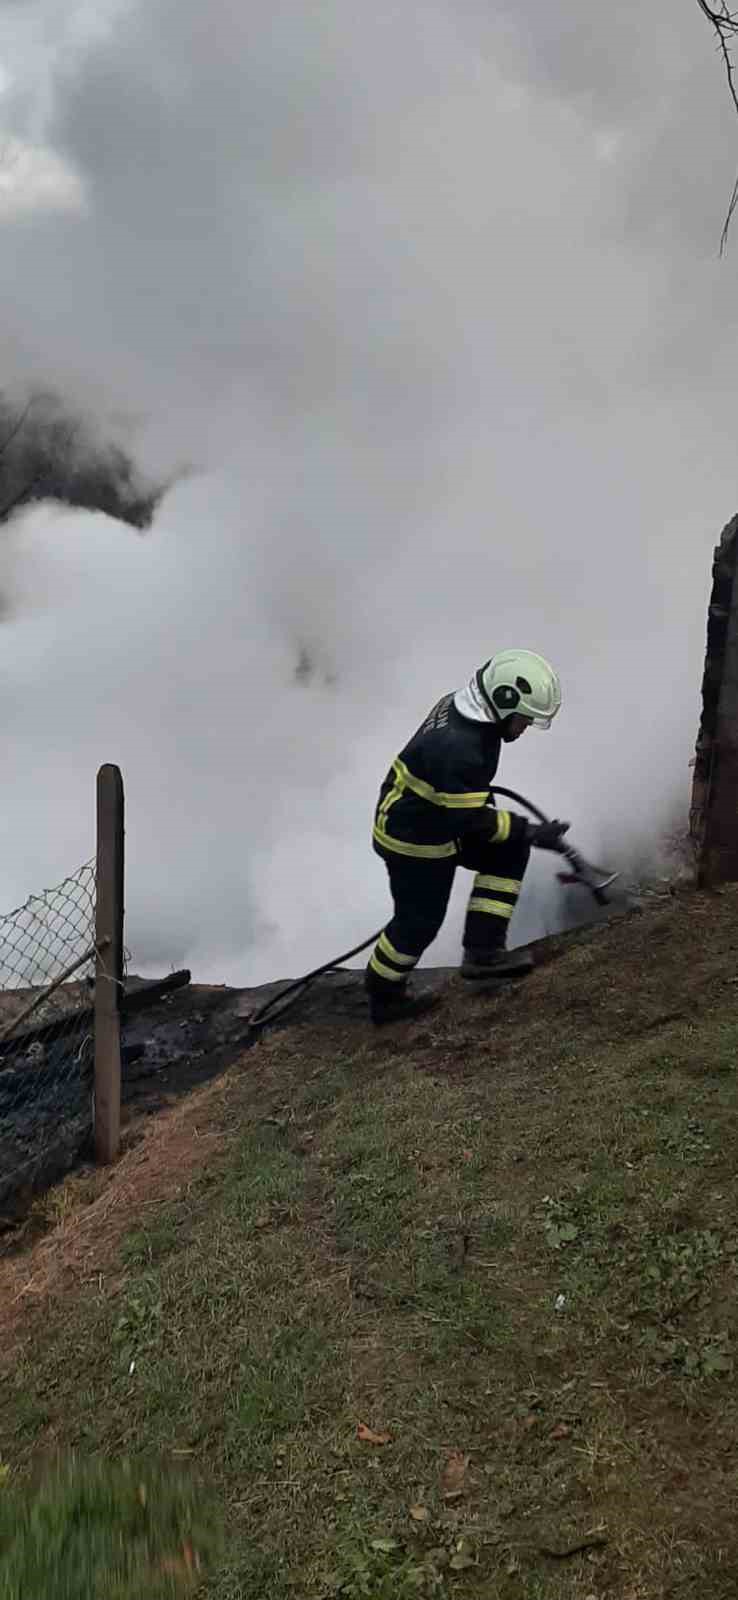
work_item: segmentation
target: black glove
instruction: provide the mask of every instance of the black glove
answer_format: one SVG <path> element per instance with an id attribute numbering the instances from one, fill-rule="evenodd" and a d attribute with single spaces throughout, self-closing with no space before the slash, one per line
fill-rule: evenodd
<path id="1" fill-rule="evenodd" d="M 571 825 L 567 822 L 553 820 L 540 824 L 529 823 L 527 833 L 527 842 L 530 846 L 559 853 L 563 851 L 563 836 L 568 832 Z"/>

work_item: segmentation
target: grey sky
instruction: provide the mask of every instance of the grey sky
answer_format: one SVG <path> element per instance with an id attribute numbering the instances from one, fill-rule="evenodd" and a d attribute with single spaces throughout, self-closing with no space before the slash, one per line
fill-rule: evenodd
<path id="1" fill-rule="evenodd" d="M 167 0 L 79 7 L 39 2 L 6 6 L 0 24 L 0 130 L 62 160 L 77 187 L 2 212 L 0 339 L 4 370 L 20 385 L 51 381 L 131 446 L 147 472 L 196 469 L 168 495 L 147 538 L 98 518 L 37 507 L 3 536 L 0 578 L 15 607 L 0 631 L 0 692 L 7 749 L 0 898 L 6 905 L 64 872 L 90 850 L 94 769 L 101 759 L 121 760 L 129 793 L 129 940 L 139 965 L 190 959 L 202 975 L 247 981 L 297 970 L 370 932 L 386 912 L 385 880 L 367 840 L 376 789 L 390 758 L 440 692 L 458 684 L 492 650 L 518 643 L 550 653 L 564 677 L 565 708 L 554 730 L 507 753 L 501 777 L 573 821 L 577 842 L 624 857 L 686 801 L 698 703 L 711 546 L 735 506 L 734 357 L 738 296 L 732 259 L 716 260 L 738 141 L 708 30 L 696 7 L 623 3 L 606 25 L 580 0 L 404 4 L 283 0 L 268 7 Z M 451 958 L 458 932 L 457 918 L 431 955 Z M 317 669 L 308 685 L 294 682 L 302 650 Z M 541 891 L 530 893 L 525 931 L 534 928 Z"/>

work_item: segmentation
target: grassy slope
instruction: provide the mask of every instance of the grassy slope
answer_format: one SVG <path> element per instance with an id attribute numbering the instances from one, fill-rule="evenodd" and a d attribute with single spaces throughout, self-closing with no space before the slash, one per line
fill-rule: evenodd
<path id="1" fill-rule="evenodd" d="M 688 896 L 573 942 L 520 991 L 491 1002 L 453 983 L 437 1018 L 375 1038 L 366 1027 L 297 1027 L 266 1038 L 204 1102 L 211 1139 L 178 1194 L 142 1208 L 114 1261 L 90 1259 L 84 1286 L 67 1290 L 27 1325 L 28 1339 L 0 1391 L 0 1448 L 16 1483 L 42 1455 L 57 1447 L 194 1464 L 227 1502 L 228 1552 L 202 1591 L 213 1600 L 336 1596 L 389 1600 L 429 1594 L 523 1600 L 610 1596 L 615 1600 L 727 1600 L 738 1592 L 738 1404 L 733 1367 L 738 1317 L 738 965 L 738 892 L 713 897 Z M 358 1423 L 392 1437 L 382 1446 L 357 1439 Z"/>

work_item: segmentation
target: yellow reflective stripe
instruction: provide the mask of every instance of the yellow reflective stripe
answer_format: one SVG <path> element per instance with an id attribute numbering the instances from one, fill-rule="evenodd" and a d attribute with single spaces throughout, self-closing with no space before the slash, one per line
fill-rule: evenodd
<path id="1" fill-rule="evenodd" d="M 391 960 L 400 965 L 411 967 L 415 965 L 418 959 L 415 955 L 405 955 L 398 952 L 390 941 L 384 931 L 381 935 L 376 948 Z"/>
<path id="2" fill-rule="evenodd" d="M 492 914 L 504 919 L 509 920 L 512 916 L 514 907 L 503 902 L 484 899 L 472 896 L 468 903 L 468 910 Z"/>
<path id="3" fill-rule="evenodd" d="M 391 807 L 397 800 L 401 798 L 402 790 L 398 785 L 390 789 L 379 807 L 378 816 L 384 823 L 388 812 Z"/>
<path id="4" fill-rule="evenodd" d="M 497 816 L 497 829 L 494 838 L 494 842 L 501 843 L 505 842 L 510 838 L 512 820 L 510 812 L 504 811 L 498 811 Z"/>
<path id="5" fill-rule="evenodd" d="M 457 853 L 456 845 L 452 842 L 430 845 L 418 845 L 393 838 L 376 824 L 373 829 L 373 838 L 381 847 L 402 855 L 427 859 L 432 859 L 454 857 Z"/>
<path id="6" fill-rule="evenodd" d="M 369 966 L 380 976 L 387 981 L 396 982 L 404 982 L 407 975 L 404 973 L 400 973 L 388 967 L 378 958 L 375 950 L 369 962 Z"/>
<path id="7" fill-rule="evenodd" d="M 522 885 L 521 881 L 513 880 L 489 875 L 477 874 L 474 881 L 475 888 L 494 890 L 518 895 Z"/>
<path id="8" fill-rule="evenodd" d="M 438 791 L 430 784 L 415 777 L 398 757 L 393 764 L 394 771 L 400 783 L 425 800 L 440 807 L 452 809 L 468 809 L 479 808 L 489 802 L 489 791 L 448 793 Z"/>

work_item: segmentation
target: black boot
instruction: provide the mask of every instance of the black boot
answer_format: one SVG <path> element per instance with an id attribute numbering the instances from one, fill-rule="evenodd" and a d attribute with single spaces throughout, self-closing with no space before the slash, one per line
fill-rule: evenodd
<path id="1" fill-rule="evenodd" d="M 367 983 L 367 990 L 371 1020 L 376 1026 L 415 1019 L 435 1009 L 439 1002 L 439 996 L 428 994 L 415 994 L 404 984 L 396 991 L 379 990 Z"/>
<path id="2" fill-rule="evenodd" d="M 460 970 L 461 977 L 470 981 L 499 981 L 528 975 L 534 969 L 534 961 L 531 951 L 525 947 L 509 951 L 503 947 L 497 949 L 485 950 L 465 948 L 463 961 Z"/>

